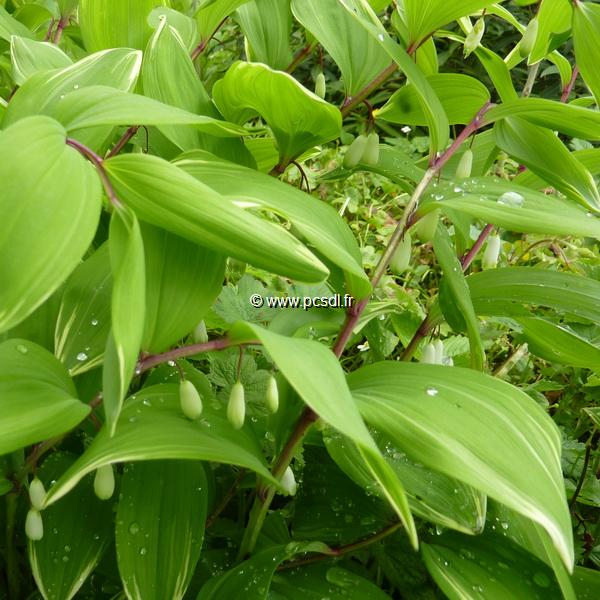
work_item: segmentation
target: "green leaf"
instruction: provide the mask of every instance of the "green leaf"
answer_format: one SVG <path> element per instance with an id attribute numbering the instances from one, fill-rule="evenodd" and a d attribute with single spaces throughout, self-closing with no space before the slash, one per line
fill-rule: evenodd
<path id="1" fill-rule="evenodd" d="M 532 49 L 528 59 L 528 64 L 535 64 L 548 55 L 551 49 L 551 44 L 553 36 L 567 31 L 571 28 L 573 9 L 569 0 L 545 0 L 541 4 L 537 14 L 538 26 L 536 38 Z"/>
<path id="2" fill-rule="evenodd" d="M 444 73 L 427 76 L 427 80 L 433 91 L 437 95 L 448 118 L 450 124 L 465 124 L 470 122 L 476 115 L 485 103 L 490 100 L 490 94 L 486 87 L 477 79 L 466 75 L 450 73 Z M 428 118 L 423 109 L 418 91 L 413 84 L 404 85 L 392 95 L 384 106 L 374 111 L 375 118 L 394 123 L 417 125 L 428 125 Z"/>
<path id="3" fill-rule="evenodd" d="M 439 224 L 433 241 L 434 252 L 443 272 L 445 282 L 452 301 L 464 319 L 469 337 L 471 364 L 474 369 L 483 370 L 485 362 L 485 355 L 479 330 L 479 324 L 473 306 L 460 262 L 457 257 L 449 235 L 446 228 L 443 224 Z M 440 295 L 442 288 L 440 285 Z"/>
<path id="4" fill-rule="evenodd" d="M 561 363 L 577 367 L 592 369 L 600 371 L 600 349 L 565 325 L 554 323 L 546 319 L 533 317 L 523 317 L 514 319 L 523 327 L 523 334 L 532 353 L 548 361 Z"/>
<path id="5" fill-rule="evenodd" d="M 573 32 L 574 46 L 577 64 L 586 83 L 594 95 L 596 102 L 600 103 L 600 66 L 597 59 L 600 53 L 600 38 L 598 34 L 600 30 L 600 6 L 592 3 L 579 1 L 574 4 L 573 19 Z"/>
<path id="6" fill-rule="evenodd" d="M 354 236 L 348 227 L 335 210 L 326 204 L 274 178 L 254 170 L 223 161 L 202 152 L 190 152 L 183 155 L 174 163 L 222 195 L 231 199 L 247 199 L 263 209 L 275 212 L 292 223 L 302 237 L 327 259 L 344 270 L 346 274 L 348 290 L 356 298 L 362 298 L 370 292 L 371 287 L 367 277 L 362 268 L 362 258 Z"/>
<path id="7" fill-rule="evenodd" d="M 168 0 L 80 0 L 78 12 L 78 18 L 82 38 L 86 49 L 91 52 L 112 48 L 126 47 L 128 48 L 143 49 L 151 33 L 150 27 L 147 22 L 147 18 L 154 7 L 169 5 Z"/>
<path id="8" fill-rule="evenodd" d="M 416 530 L 403 487 L 392 469 L 384 460 L 362 419 L 344 379 L 344 374 L 334 354 L 327 348 L 318 342 L 296 338 L 290 338 L 274 333 L 255 325 L 240 322 L 233 327 L 229 334 L 232 339 L 240 341 L 258 338 L 271 356 L 282 374 L 306 404 L 324 420 L 355 443 L 373 476 L 380 486 L 383 493 L 405 525 L 407 534 L 413 546 L 417 546 Z"/>
<path id="9" fill-rule="evenodd" d="M 269 125 L 277 142 L 281 164 L 286 164 L 314 146 L 334 140 L 340 135 L 342 119 L 339 110 L 302 86 L 287 73 L 276 71 L 262 64 L 238 61 L 230 67 L 224 77 L 213 86 L 214 101 L 222 114 L 230 121 L 242 124 L 257 114 L 261 115 Z"/>
<path id="10" fill-rule="evenodd" d="M 125 467 L 121 485 L 121 492 L 116 518 L 116 546 L 118 567 L 128 598 L 139 600 L 162 600 L 168 598 L 183 598 L 199 559 L 204 535 L 208 495 L 208 485 L 203 465 L 196 461 L 159 460 L 132 464 Z"/>
<path id="11" fill-rule="evenodd" d="M 497 534 L 486 534 L 475 537 L 467 538 L 458 534 L 445 534 L 423 545 L 422 554 L 428 569 L 435 581 L 450 600 L 463 600 L 467 598 L 517 598 L 525 600 L 534 600 L 541 597 L 550 598 L 559 598 L 561 594 L 551 569 L 538 559 L 507 539 Z"/>
<path id="12" fill-rule="evenodd" d="M 600 221 L 597 217 L 570 202 L 501 180 L 488 177 L 482 177 L 441 183 L 432 185 L 424 196 L 419 212 L 426 213 L 437 208 L 450 211 L 456 210 L 509 230 L 524 233 L 535 233 L 600 237 Z"/>
<path id="13" fill-rule="evenodd" d="M 49 118 L 40 116 L 26 119 L 0 132 L 0 179 L 3 183 L 0 193 L 0 254 L 3 258 L 0 265 L 0 332 L 6 331 L 22 321 L 47 299 L 61 284 L 77 265 L 90 244 L 96 231 L 101 209 L 101 198 L 99 181 L 92 167 L 73 149 L 65 144 L 66 132 L 58 123 Z"/>
<path id="14" fill-rule="evenodd" d="M 559 131 L 573 137 L 596 141 L 600 141 L 600 115 L 598 111 L 573 105 L 540 98 L 520 98 L 492 107 L 485 115 L 485 122 L 493 122 L 508 117 L 517 116 L 539 126 Z"/>
<path id="15" fill-rule="evenodd" d="M 93 572 L 112 540 L 113 534 L 112 525 L 113 517 L 111 504 L 99 500 L 94 494 L 92 480 L 89 476 L 65 499 L 43 511 L 44 537 L 39 541 L 29 541 L 28 551 L 31 568 L 37 586 L 44 598 L 57 598 L 68 600 L 74 597 L 89 575 Z M 73 455 L 60 452 L 51 454 L 36 473 L 47 489 L 71 466 L 75 459 Z"/>
<path id="16" fill-rule="evenodd" d="M 448 120 L 439 99 L 429 84 L 425 76 L 406 51 L 390 37 L 376 16 L 362 2 L 363 10 L 359 11 L 355 4 L 362 0 L 340 0 L 346 11 L 366 29 L 371 37 L 377 40 L 381 46 L 404 73 L 408 79 L 418 92 L 423 110 L 427 118 L 430 140 L 430 154 L 443 150 L 447 146 L 449 131 Z"/>
<path id="17" fill-rule="evenodd" d="M 72 376 L 82 373 L 98 366 L 102 361 L 107 339 L 110 329 L 110 301 L 112 289 L 112 276 L 109 257 L 108 244 L 104 244 L 89 258 L 77 267 L 68 280 L 62 295 L 55 333 L 55 354 L 67 368 Z"/>
<path id="18" fill-rule="evenodd" d="M 146 319 L 142 347 L 146 352 L 155 353 L 162 352 L 190 332 L 202 319 L 221 291 L 225 270 L 225 257 L 218 253 L 197 245 L 159 228 L 144 224 L 142 230 L 146 269 Z"/>
<path id="19" fill-rule="evenodd" d="M 212 35 L 218 27 L 221 21 L 236 10 L 240 6 L 249 0 L 210 0 L 202 3 L 195 16 L 201 36 L 203 41 L 207 41 Z"/>
<path id="20" fill-rule="evenodd" d="M 0 343 L 0 410 L 2 417 L 0 424 L 0 456 L 33 443 L 59 435 L 72 429 L 86 417 L 90 409 L 76 399 L 77 394 L 72 381 L 63 366 L 50 352 L 26 340 L 15 339 Z"/>
<path id="21" fill-rule="evenodd" d="M 224 598 L 233 598 L 242 596 L 249 600 L 266 600 L 270 597 L 269 590 L 270 584 L 277 567 L 283 562 L 290 559 L 299 554 L 305 554 L 309 552 L 328 553 L 329 549 L 325 544 L 318 542 L 291 542 L 286 545 L 273 546 L 256 553 L 252 557 L 219 576 L 213 577 L 203 586 L 196 600 L 218 600 Z"/>
<path id="22" fill-rule="evenodd" d="M 14 83 L 20 86 L 31 76 L 40 71 L 48 70 L 70 66 L 72 63 L 71 59 L 59 48 L 53 44 L 45 42 L 38 42 L 25 37 L 12 36 L 10 53 L 11 55 L 12 75 Z"/>
<path id="23" fill-rule="evenodd" d="M 528 552 L 536 556 L 553 569 L 565 600 L 575 600 L 575 595 L 569 573 L 561 560 L 546 531 L 537 523 L 519 514 L 505 506 L 497 503 L 492 503 L 488 515 L 488 520 L 492 524 L 492 528 L 519 545 Z"/>
<path id="24" fill-rule="evenodd" d="M 173 107 L 177 107 L 195 115 L 203 115 L 217 119 L 221 117 L 208 95 L 196 71 L 187 49 L 177 31 L 163 19 L 159 24 L 146 49 L 142 69 L 144 94 Z M 183 150 L 194 149 L 202 147 L 226 158 L 237 161 L 241 155 L 246 157 L 249 153 L 239 139 L 212 138 L 208 129 L 206 134 L 199 127 L 173 126 L 162 125 L 159 129 L 166 137 Z M 223 132 L 219 135 L 236 128 L 231 124 L 222 123 Z M 242 135 L 248 132 L 238 131 Z M 218 122 L 213 128 L 219 127 Z"/>
<path id="25" fill-rule="evenodd" d="M 577 598 L 580 600 L 592 600 L 595 596 L 600 585 L 600 573 L 596 570 L 576 566 L 572 577 L 573 581 L 573 585 L 577 593 Z"/>
<path id="26" fill-rule="evenodd" d="M 48 492 L 45 505 L 50 506 L 73 489 L 85 475 L 104 465 L 120 462 L 131 462 L 164 459 L 202 460 L 236 465 L 255 471 L 267 481 L 274 483 L 257 443 L 247 427 L 235 431 L 228 422 L 223 407 L 215 408 L 212 403 L 205 403 L 202 419 L 195 421 L 188 420 L 180 410 L 179 385 L 171 385 L 157 385 L 143 390 L 128 400 L 121 414 L 115 435 L 111 437 L 106 426 L 100 431 L 86 450 Z"/>
<path id="27" fill-rule="evenodd" d="M 79 130 L 102 125 L 121 125 L 135 123 L 141 123 L 147 125 L 192 125 L 202 131 L 213 135 L 227 137 L 237 137 L 246 133 L 244 129 L 235 125 L 209 117 L 195 114 L 156 101 L 141 95 L 123 92 L 107 86 L 90 86 L 70 93 L 63 98 L 54 114 L 55 118 L 63 124 L 67 130 L 76 137 Z"/>
<path id="28" fill-rule="evenodd" d="M 409 36 L 408 46 L 415 48 L 440 27 L 460 18 L 485 8 L 496 3 L 492 0 L 404 0 L 403 5 Z"/>
<path id="29" fill-rule="evenodd" d="M 292 60 L 292 54 L 290 46 L 290 40 L 292 25 L 292 17 L 289 0 L 254 0 L 245 3 L 237 9 L 236 18 L 247 41 L 248 61 L 264 63 L 274 69 L 285 70 Z"/>
<path id="30" fill-rule="evenodd" d="M 377 42 L 344 8 L 338 0 L 292 0 L 291 6 L 295 17 L 323 46 L 340 69 L 346 95 L 350 97 L 358 92 L 374 79 L 390 65 L 390 58 Z M 355 7 L 359 10 L 365 11 L 363 3 L 356 2 Z"/>
<path id="31" fill-rule="evenodd" d="M 471 275 L 467 279 L 476 313 L 480 315 L 499 316 L 532 316 L 526 306 L 544 306 L 560 312 L 575 315 L 579 318 L 583 317 L 600 326 L 600 306 L 598 302 L 600 295 L 600 282 L 592 279 L 573 274 L 556 272 L 529 267 L 512 267 L 485 271 Z"/>
<path id="32" fill-rule="evenodd" d="M 165 7 L 157 7 L 152 11 L 148 17 L 148 23 L 153 29 L 166 28 L 171 30 L 178 39 L 189 58 L 189 54 L 196 45 L 199 40 L 199 35 L 196 21 L 192 18 L 176 10 Z M 147 43 L 151 45 L 151 40 Z"/>
<path id="33" fill-rule="evenodd" d="M 325 598 L 332 600 L 345 600 L 349 598 L 364 600 L 390 600 L 390 596 L 386 594 L 377 586 L 367 579 L 351 571 L 336 566 L 322 565 L 315 565 L 280 571 L 274 575 L 270 590 L 273 597 L 285 598 L 287 600 L 321 600 Z"/>
<path id="34" fill-rule="evenodd" d="M 511 385 L 475 371 L 433 365 L 387 362 L 364 367 L 348 376 L 348 383 L 363 415 L 369 424 L 382 432 L 413 460 L 467 483 L 539 523 L 548 531 L 564 563 L 571 569 L 573 563 L 573 546 L 570 518 L 565 496 L 560 459 L 560 435 L 554 423 L 530 397 Z"/>
<path id="35" fill-rule="evenodd" d="M 302 281 L 319 282 L 326 278 L 328 271 L 320 261 L 292 236 L 278 225 L 256 216 L 243 209 L 244 203 L 229 201 L 172 164 L 153 156 L 129 154 L 117 156 L 105 162 L 105 167 L 120 199 L 130 206 L 144 220 L 203 246 L 272 272 Z"/>
<path id="36" fill-rule="evenodd" d="M 141 52 L 125 48 L 115 48 L 88 56 L 70 66 L 48 72 L 39 73 L 29 78 L 17 91 L 9 104 L 4 121 L 4 127 L 29 115 L 45 114 L 52 117 L 64 95 L 80 88 L 99 85 L 109 86 L 124 91 L 130 91 L 135 85 L 141 65 Z M 86 141 L 79 137 L 80 142 Z"/>
<path id="37" fill-rule="evenodd" d="M 385 458 L 404 485 L 412 512 L 427 521 L 472 535 L 481 532 L 485 523 L 486 505 L 486 496 L 472 487 L 412 460 L 385 437 L 376 433 L 375 437 Z M 357 483 L 363 487 L 371 497 L 374 493 L 380 495 L 371 476 L 356 449 L 347 444 L 342 436 L 328 434 L 324 439 L 328 451 L 342 470 Z M 349 541 L 368 536 L 368 530 L 363 537 L 356 534 L 357 524 L 352 520 L 353 534 Z M 346 499 L 350 504 L 354 504 L 354 497 Z M 305 486 L 307 476 L 305 471 L 303 482 Z M 353 509 L 349 513 L 353 514 L 357 511 Z M 296 507 L 296 516 L 300 509 Z M 379 530 L 384 526 L 380 523 Z"/>
<path id="38" fill-rule="evenodd" d="M 10 14 L 7 11 L 1 4 L 0 7 L 0 38 L 10 42 L 12 36 L 17 36 L 29 38 L 33 38 L 34 36 L 32 32 L 24 25 Z"/>
<path id="39" fill-rule="evenodd" d="M 113 275 L 113 281 L 111 305 L 111 332 L 107 342 L 105 362 L 103 372 L 103 405 L 110 434 L 114 435 L 117 422 L 128 387 L 134 372 L 143 336 L 145 317 L 145 272 L 144 249 L 139 223 L 131 210 L 125 207 L 120 207 L 115 210 L 111 219 L 109 234 L 109 244 L 111 268 Z"/>
<path id="40" fill-rule="evenodd" d="M 593 178 L 587 169 L 573 157 L 561 141 L 550 130 L 533 125 L 518 117 L 510 117 L 496 123 L 494 128 L 497 145 L 503 150 L 526 166 L 572 200 L 596 211 L 600 211 L 600 195 Z"/>

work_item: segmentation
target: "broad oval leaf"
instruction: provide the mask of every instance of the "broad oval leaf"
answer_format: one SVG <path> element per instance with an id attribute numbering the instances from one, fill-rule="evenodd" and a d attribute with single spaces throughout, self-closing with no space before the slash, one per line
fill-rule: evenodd
<path id="1" fill-rule="evenodd" d="M 349 98 L 358 92 L 374 79 L 390 65 L 390 58 L 377 42 L 343 7 L 337 0 L 292 0 L 291 6 L 295 17 L 320 42 L 340 68 L 346 94 Z M 356 8 L 365 9 L 358 2 Z"/>
<path id="2" fill-rule="evenodd" d="M 54 44 L 43 42 L 39 42 L 23 37 L 13 36 L 11 39 L 11 47 L 10 51 L 11 57 L 12 75 L 14 83 L 20 86 L 31 76 L 41 71 L 67 67 L 72 64 L 72 60 L 59 48 Z"/>
<path id="3" fill-rule="evenodd" d="M 109 244 L 111 268 L 113 275 L 113 282 L 111 304 L 111 332 L 107 341 L 103 374 L 103 404 L 107 422 L 111 435 L 114 433 L 124 398 L 130 383 L 141 346 L 145 319 L 145 266 L 143 241 L 139 224 L 135 215 L 128 207 L 116 207 L 111 220 L 109 234 Z"/>
<path id="4" fill-rule="evenodd" d="M 471 121 L 486 102 L 490 101 L 490 94 L 486 87 L 478 80 L 467 75 L 451 73 L 442 73 L 428 76 L 427 80 L 433 91 L 439 99 L 450 124 L 465 124 Z M 403 86 L 392 95 L 384 106 L 374 111 L 375 118 L 395 123 L 418 125 L 428 125 L 428 118 L 423 109 L 418 91 L 412 83 Z"/>
<path id="5" fill-rule="evenodd" d="M 467 483 L 539 523 L 548 531 L 564 563 L 572 569 L 574 557 L 570 518 L 565 496 L 560 459 L 560 435 L 554 423 L 532 399 L 520 390 L 506 383 L 475 371 L 431 365 L 388 362 L 364 367 L 348 376 L 348 383 L 363 415 L 370 425 L 383 432 L 401 449 L 415 460 Z"/>
<path id="6" fill-rule="evenodd" d="M 409 538 L 413 546 L 417 547 L 417 534 L 403 486 L 390 466 L 386 463 L 363 421 L 345 382 L 343 372 L 334 354 L 326 347 L 316 341 L 287 337 L 270 331 L 261 327 L 247 323 L 239 322 L 229 332 L 231 339 L 241 342 L 258 338 L 272 358 L 283 375 L 306 404 L 317 414 L 338 431 L 345 435 L 356 444 L 373 477 L 381 487 L 381 491 L 390 503 L 404 524 Z"/>
<path id="7" fill-rule="evenodd" d="M 5 331 L 22 321 L 53 293 L 74 269 L 92 241 L 97 228 L 101 207 L 100 183 L 94 170 L 77 151 L 65 144 L 66 131 L 55 120 L 40 116 L 25 119 L 0 132 L 0 179 L 2 183 L 0 194 L 0 221 L 3 225 L 0 234 L 0 282 L 0 332 Z"/>
<path id="8" fill-rule="evenodd" d="M 142 230 L 146 269 L 146 308 L 145 329 L 141 345 L 144 351 L 152 353 L 162 352 L 192 330 L 202 319 L 221 291 L 225 272 L 225 257 L 218 253 L 192 243 L 185 239 L 144 223 Z"/>
<path id="9" fill-rule="evenodd" d="M 305 282 L 321 282 L 328 274 L 326 267 L 304 246 L 280 226 L 253 215 L 175 166 L 155 156 L 129 154 L 117 156 L 105 162 L 105 167 L 120 199 L 134 209 L 141 219 L 179 235 L 193 242 L 275 273 Z"/>
<path id="10" fill-rule="evenodd" d="M 78 400 L 75 388 L 63 365 L 48 351 L 26 340 L 14 339 L 0 343 L 0 412 L 2 416 L 0 423 L 0 456 L 34 443 L 59 435 L 70 430 L 83 420 L 90 411 L 89 407 Z"/>
<path id="11" fill-rule="evenodd" d="M 472 538 L 467 538 L 458 534 L 446 534 L 423 545 L 422 554 L 428 569 L 433 578 L 450 600 L 463 600 L 467 598 L 517 598 L 524 600 L 535 600 L 541 598 L 560 598 L 561 593 L 551 569 L 540 560 L 501 535 L 488 533 Z"/>
<path id="12" fill-rule="evenodd" d="M 425 213 L 437 208 L 461 212 L 515 232 L 600 237 L 600 218 L 570 202 L 505 181 L 489 177 L 482 177 L 444 182 L 432 185 L 424 196 L 419 212 Z"/>
<path id="13" fill-rule="evenodd" d="M 94 52 L 105 49 L 122 47 L 143 49 L 151 33 L 147 20 L 148 16 L 155 7 L 169 5 L 169 0 L 79 0 L 78 18 L 84 45 L 89 52 Z"/>
<path id="14" fill-rule="evenodd" d="M 115 527 L 117 560 L 120 573 L 127 596 L 133 600 L 161 600 L 165 599 L 182 600 L 199 558 L 203 540 L 208 498 L 208 485 L 203 465 L 196 461 L 158 460 L 154 461 L 134 463 L 125 467 L 122 479 Z"/>
<path id="15" fill-rule="evenodd" d="M 85 475 L 104 465 L 116 463 L 164 459 L 202 460 L 237 465 L 254 471 L 269 482 L 276 484 L 267 467 L 258 445 L 249 429 L 233 430 L 222 408 L 214 408 L 212 403 L 205 403 L 202 419 L 195 421 L 188 420 L 180 410 L 179 385 L 164 384 L 146 388 L 128 400 L 121 414 L 115 435 L 111 437 L 107 427 L 101 430 L 87 449 L 47 493 L 45 506 L 52 505 L 76 486 Z"/>
<path id="16" fill-rule="evenodd" d="M 274 70 L 263 64 L 238 61 L 231 66 L 223 78 L 214 85 L 213 90 L 214 100 L 221 113 L 230 121 L 242 124 L 257 114 L 261 115 L 269 125 L 277 142 L 281 164 L 285 165 L 313 146 L 334 140 L 340 135 L 342 122 L 340 110 L 306 89 L 287 73 Z"/>
<path id="17" fill-rule="evenodd" d="M 73 375 L 80 374 L 101 364 L 111 323 L 110 308 L 112 281 L 108 244 L 104 244 L 89 258 L 77 267 L 68 280 L 60 300 L 60 309 L 56 323 L 54 353 Z"/>
<path id="18" fill-rule="evenodd" d="M 370 292 L 371 286 L 362 267 L 362 260 L 359 249 L 353 234 L 334 209 L 297 189 L 263 173 L 224 161 L 202 152 L 191 152 L 182 155 L 175 164 L 224 196 L 234 200 L 247 199 L 264 209 L 275 212 L 290 221 L 301 235 L 320 253 L 346 272 L 348 288 L 355 298 L 362 298 Z"/>
<path id="19" fill-rule="evenodd" d="M 43 597 L 69 600 L 75 596 L 89 575 L 93 572 L 113 538 L 113 515 L 111 503 L 100 501 L 94 494 L 92 478 L 88 476 L 71 494 L 60 502 L 43 511 L 42 517 L 45 531 L 44 537 L 38 541 L 29 541 L 28 550 L 31 567 L 34 578 Z M 36 474 L 44 483 L 47 490 L 71 466 L 76 456 L 64 453 L 54 453 L 47 458 Z"/>

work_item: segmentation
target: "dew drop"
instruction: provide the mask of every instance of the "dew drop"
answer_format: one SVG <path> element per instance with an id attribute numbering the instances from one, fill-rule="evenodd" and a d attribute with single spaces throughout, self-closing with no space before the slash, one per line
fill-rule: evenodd
<path id="1" fill-rule="evenodd" d="M 98 325 L 99 321 L 96 319 L 92 319 L 91 321 L 91 325 L 95 327 L 96 326 Z"/>
<path id="2" fill-rule="evenodd" d="M 88 355 L 84 352 L 80 352 L 76 355 L 76 359 L 80 362 L 82 362 L 88 359 Z"/>
<path id="3" fill-rule="evenodd" d="M 497 201 L 499 205 L 500 204 L 512 207 L 519 207 L 523 206 L 525 199 L 521 194 L 514 192 L 506 192 L 500 196 Z"/>
<path id="4" fill-rule="evenodd" d="M 381 32 L 380 34 L 377 35 L 379 36 L 377 36 L 380 41 L 384 41 L 384 36 Z"/>
<path id="5" fill-rule="evenodd" d="M 434 387 L 427 387 L 425 390 L 426 394 L 429 396 L 435 396 L 438 394 L 438 390 Z"/>
<path id="6" fill-rule="evenodd" d="M 20 353 L 23 354 L 27 354 L 28 350 L 28 349 L 25 345 L 21 344 L 20 344 L 16 346 L 16 350 Z"/>
<path id="7" fill-rule="evenodd" d="M 534 583 L 539 586 L 543 588 L 547 588 L 550 586 L 551 582 L 550 578 L 544 573 L 542 572 L 538 572 L 534 574 L 533 579 Z"/>
<path id="8" fill-rule="evenodd" d="M 147 549 L 144 547 L 143 547 L 139 550 L 139 554 L 142 556 L 146 555 L 147 553 Z"/>
<path id="9" fill-rule="evenodd" d="M 136 522 L 132 522 L 129 527 L 129 532 L 131 535 L 135 535 L 139 532 L 140 528 L 139 524 Z"/>

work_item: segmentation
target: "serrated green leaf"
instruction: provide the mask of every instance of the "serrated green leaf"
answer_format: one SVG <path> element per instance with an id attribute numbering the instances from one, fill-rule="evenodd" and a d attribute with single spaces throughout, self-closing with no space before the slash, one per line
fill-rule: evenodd
<path id="1" fill-rule="evenodd" d="M 185 239 L 153 226 L 144 224 L 142 230 L 146 270 L 146 311 L 145 328 L 142 344 L 143 351 L 157 353 L 165 350 L 192 330 L 202 319 L 221 291 L 225 270 L 225 257 L 218 253 L 192 243 Z"/>
<path id="2" fill-rule="evenodd" d="M 115 157 L 105 162 L 105 167 L 120 198 L 133 209 L 145 221 L 164 228 L 193 242 L 259 267 L 300 281 L 319 282 L 327 277 L 328 271 L 314 255 L 280 226 L 249 213 L 237 203 L 230 201 L 172 164 L 153 156 L 128 154 Z"/>
<path id="3" fill-rule="evenodd" d="M 465 482 L 539 523 L 547 530 L 564 563 L 571 569 L 574 561 L 572 534 L 560 463 L 560 435 L 554 423 L 534 401 L 522 391 L 506 383 L 475 371 L 433 365 L 387 362 L 364 367 L 348 376 L 348 383 L 363 415 L 368 423 L 385 434 L 412 459 Z"/>
<path id="4" fill-rule="evenodd" d="M 102 466 L 114 463 L 164 459 L 202 460 L 237 465 L 254 471 L 270 483 L 275 483 L 267 467 L 259 447 L 249 428 L 233 429 L 220 405 L 216 408 L 209 403 L 205 404 L 202 419 L 195 421 L 188 420 L 180 410 L 179 385 L 165 385 L 146 388 L 128 400 L 121 414 L 115 435 L 111 436 L 106 426 L 98 433 L 89 447 L 48 492 L 44 506 L 52 505 L 76 486 L 85 475 Z"/>
<path id="5" fill-rule="evenodd" d="M 191 152 L 182 155 L 175 164 L 224 196 L 233 199 L 247 199 L 264 209 L 275 212 L 292 223 L 302 237 L 326 258 L 344 270 L 346 274 L 348 290 L 356 298 L 362 298 L 370 292 L 371 287 L 362 267 L 362 259 L 354 236 L 335 210 L 307 194 L 262 173 L 237 165 L 217 159 L 213 156 L 202 152 Z"/>
<path id="6" fill-rule="evenodd" d="M 145 319 L 145 271 L 144 248 L 139 224 L 134 213 L 126 207 L 120 207 L 115 210 L 111 219 L 109 234 L 109 244 L 111 268 L 113 279 L 111 306 L 111 331 L 107 342 L 103 372 L 103 405 L 110 434 L 114 435 L 117 422 L 128 387 L 133 375 L 141 345 Z"/>
<path id="7" fill-rule="evenodd" d="M 209 490 L 203 465 L 196 461 L 159 460 L 131 464 L 125 468 L 121 483 L 121 491 L 116 518 L 116 547 L 118 567 L 128 598 L 139 600 L 162 600 L 168 598 L 180 600 L 184 596 L 199 558 L 203 540 Z"/>
<path id="8" fill-rule="evenodd" d="M 479 80 L 466 75 L 450 73 L 443 73 L 428 76 L 427 80 L 433 91 L 437 95 L 448 118 L 449 124 L 465 124 L 471 121 L 486 102 L 490 101 L 490 95 L 487 89 Z M 390 122 L 414 125 L 428 125 L 428 119 L 422 107 L 419 94 L 414 85 L 409 84 L 402 87 L 391 96 L 384 106 L 374 111 L 375 118 Z"/>
<path id="9" fill-rule="evenodd" d="M 2 417 L 0 424 L 0 455 L 4 455 L 33 443 L 59 435 L 73 428 L 85 418 L 89 412 L 89 407 L 77 400 L 77 393 L 72 381 L 62 364 L 49 352 L 27 340 L 13 339 L 0 344 L 0 410 Z"/>
<path id="10" fill-rule="evenodd" d="M 334 140 L 340 135 L 342 119 L 339 110 L 302 86 L 287 73 L 276 71 L 262 64 L 238 61 L 230 67 L 224 77 L 213 86 L 214 100 L 219 110 L 230 121 L 242 124 L 257 114 L 261 115 L 269 125 L 277 142 L 281 164 L 286 164 L 314 146 Z"/>
<path id="11" fill-rule="evenodd" d="M 0 179 L 3 183 L 0 192 L 0 220 L 3 224 L 0 234 L 0 282 L 0 332 L 6 331 L 21 322 L 49 297 L 75 268 L 90 244 L 96 231 L 101 209 L 100 183 L 93 169 L 78 152 L 65 144 L 66 131 L 55 121 L 42 116 L 25 119 L 0 132 Z"/>
<path id="12" fill-rule="evenodd" d="M 80 374 L 99 365 L 102 361 L 107 339 L 110 329 L 110 301 L 112 289 L 112 280 L 108 244 L 104 244 L 93 255 L 76 268 L 68 280 L 61 297 L 60 306 L 55 332 L 55 354 L 67 368 L 71 375 Z"/>
<path id="13" fill-rule="evenodd" d="M 75 596 L 89 575 L 93 572 L 113 538 L 113 520 L 112 507 L 110 503 L 100 501 L 94 494 L 92 480 L 88 476 L 72 494 L 43 512 L 44 536 L 40 541 L 29 541 L 28 548 L 31 569 L 38 588 L 44 598 L 57 598 L 63 600 L 69 600 Z M 59 452 L 49 456 L 36 474 L 48 489 L 73 463 L 76 456 Z"/>
<path id="14" fill-rule="evenodd" d="M 72 60 L 59 48 L 53 44 L 45 42 L 38 42 L 24 37 L 12 36 L 10 53 L 11 57 L 12 75 L 14 83 L 20 86 L 31 76 L 41 71 L 67 67 L 72 64 Z"/>

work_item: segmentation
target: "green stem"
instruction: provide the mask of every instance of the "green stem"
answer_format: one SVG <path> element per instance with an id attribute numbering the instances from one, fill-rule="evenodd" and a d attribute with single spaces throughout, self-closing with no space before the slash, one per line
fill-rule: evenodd
<path id="1" fill-rule="evenodd" d="M 354 96 L 347 97 L 340 109 L 343 116 L 345 116 L 354 109 L 357 105 L 361 103 L 375 90 L 379 87 L 396 71 L 397 67 L 396 63 L 392 63 L 380 73 Z"/>
<path id="2" fill-rule="evenodd" d="M 6 574 L 8 585 L 8 592 L 9 598 L 20 598 L 20 576 L 18 564 L 18 557 L 15 536 L 15 529 L 17 505 L 18 493 L 12 492 L 6 496 Z"/>

